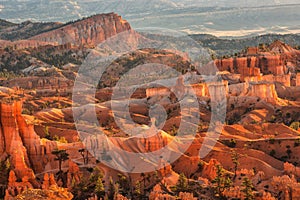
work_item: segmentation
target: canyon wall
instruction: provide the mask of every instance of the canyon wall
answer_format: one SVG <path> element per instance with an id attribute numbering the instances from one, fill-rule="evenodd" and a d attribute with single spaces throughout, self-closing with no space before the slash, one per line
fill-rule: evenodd
<path id="1" fill-rule="evenodd" d="M 287 87 L 290 87 L 291 85 L 291 74 L 288 74 L 284 75 L 275 75 L 277 76 L 272 75 L 268 75 L 262 76 L 261 80 L 264 81 L 274 83 L 279 83 Z"/>
<path id="2" fill-rule="evenodd" d="M 242 77 L 249 76 L 258 76 L 261 74 L 259 73 L 268 74 L 281 75 L 285 74 L 286 70 L 286 66 L 284 65 L 285 61 L 281 55 L 258 55 L 254 56 L 240 57 L 224 59 L 219 60 L 215 60 L 215 63 L 217 67 L 220 71 L 228 71 L 232 73 L 236 73 L 241 74 Z"/>

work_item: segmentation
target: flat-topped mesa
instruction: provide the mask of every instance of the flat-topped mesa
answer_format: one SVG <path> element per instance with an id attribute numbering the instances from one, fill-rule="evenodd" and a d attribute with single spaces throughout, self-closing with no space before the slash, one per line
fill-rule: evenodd
<path id="1" fill-rule="evenodd" d="M 124 20 L 118 15 L 114 13 L 110 13 L 108 14 L 103 14 L 95 15 L 91 17 L 72 23 L 66 25 L 62 27 L 30 38 L 32 40 L 36 40 L 46 42 L 56 42 L 59 44 L 63 44 L 70 43 L 75 45 L 84 46 L 94 46 L 117 34 L 122 32 L 132 30 L 128 22 Z"/>

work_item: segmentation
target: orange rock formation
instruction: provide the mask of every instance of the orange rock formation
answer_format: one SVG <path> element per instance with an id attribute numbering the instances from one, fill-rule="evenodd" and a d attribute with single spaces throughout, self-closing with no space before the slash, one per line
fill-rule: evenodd
<path id="1" fill-rule="evenodd" d="M 131 28 L 128 22 L 124 20 L 118 15 L 113 13 L 105 14 L 96 15 L 92 17 L 67 25 L 55 30 L 35 36 L 29 39 L 39 41 L 63 44 L 69 43 L 82 46 L 82 45 L 95 46 L 110 37 L 124 31 L 130 30 Z"/>

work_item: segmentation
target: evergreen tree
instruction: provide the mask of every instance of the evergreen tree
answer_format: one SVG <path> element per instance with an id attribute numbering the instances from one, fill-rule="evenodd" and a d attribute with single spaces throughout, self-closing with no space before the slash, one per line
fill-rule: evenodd
<path id="1" fill-rule="evenodd" d="M 255 198 L 254 199 L 254 195 L 253 193 L 254 187 L 251 181 L 248 177 L 245 177 L 243 180 L 242 184 L 243 188 L 241 191 L 243 192 L 245 196 L 245 200 L 254 200 Z"/>
<path id="2" fill-rule="evenodd" d="M 120 188 L 120 193 L 125 196 L 129 194 L 130 192 L 130 185 L 129 181 L 127 177 L 121 174 L 118 174 L 119 181 L 118 181 Z"/>
<path id="3" fill-rule="evenodd" d="M 141 199 L 142 197 L 142 185 L 140 181 L 137 181 L 135 185 L 134 196 L 135 194 L 135 199 Z"/>
<path id="4" fill-rule="evenodd" d="M 239 164 L 240 164 L 238 160 L 240 157 L 240 156 L 237 152 L 233 150 L 231 153 L 231 158 L 234 165 L 234 175 L 233 180 L 235 180 L 237 175 L 237 172 Z"/>
<path id="5" fill-rule="evenodd" d="M 221 165 L 218 165 L 216 166 L 217 170 L 217 176 L 215 178 L 212 182 L 214 185 L 215 192 L 217 196 L 218 196 L 222 199 L 224 199 L 225 198 L 223 194 L 224 191 L 232 186 L 232 182 L 230 178 L 230 177 L 225 174 L 225 171 Z"/>
<path id="6" fill-rule="evenodd" d="M 68 160 L 69 158 L 69 154 L 65 151 L 67 150 L 61 150 L 55 149 L 57 150 L 53 150 L 52 153 L 52 154 L 56 156 L 55 161 L 56 159 L 59 163 L 59 173 L 62 173 L 62 162 Z"/>
<path id="7" fill-rule="evenodd" d="M 119 192 L 119 184 L 115 183 L 114 182 L 111 176 L 109 182 L 108 194 L 108 198 L 113 200 L 113 198 L 114 200 Z"/>
<path id="8" fill-rule="evenodd" d="M 188 180 L 186 176 L 182 173 L 179 175 L 178 183 L 177 181 L 176 187 L 176 191 L 179 192 L 186 192 L 188 189 Z"/>
<path id="9" fill-rule="evenodd" d="M 105 193 L 105 189 L 101 176 L 99 176 L 96 182 L 95 188 L 95 192 L 99 198 L 102 197 L 104 197 Z"/>

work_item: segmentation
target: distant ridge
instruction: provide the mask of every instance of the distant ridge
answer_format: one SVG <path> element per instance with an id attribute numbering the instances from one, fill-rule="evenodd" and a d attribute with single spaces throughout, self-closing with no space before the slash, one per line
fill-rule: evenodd
<path id="1" fill-rule="evenodd" d="M 224 56 L 226 55 L 231 56 L 235 54 L 240 52 L 248 47 L 257 46 L 260 44 L 270 44 L 277 40 L 279 40 L 288 45 L 294 48 L 294 47 L 298 48 L 300 45 L 300 35 L 298 34 L 284 34 L 286 35 L 278 34 L 269 34 L 257 36 L 254 36 L 246 38 L 237 38 L 225 39 L 219 38 L 215 36 L 207 34 L 197 34 L 189 36 L 193 38 L 193 39 L 197 41 L 201 45 L 206 48 L 213 50 L 216 56 Z"/>
<path id="2" fill-rule="evenodd" d="M 72 43 L 78 45 L 88 45 L 93 46 L 113 35 L 126 30 L 131 30 L 130 24 L 120 16 L 114 13 L 108 13 L 104 14 L 98 14 L 76 20 L 70 21 L 64 24 L 62 23 L 54 22 L 40 23 L 27 21 L 20 24 L 15 24 L 4 20 L 0 20 L 0 40 L 5 40 L 14 41 L 31 39 L 41 42 L 62 44 L 67 43 Z M 240 38 L 234 37 L 222 38 L 207 34 L 193 34 L 189 35 L 202 46 L 211 50 L 214 55 L 218 57 L 221 56 L 231 56 L 241 51 L 250 46 L 257 46 L 262 43 L 269 44 L 276 40 L 280 40 L 284 43 L 297 48 L 300 46 L 300 34 L 287 34 L 283 35 L 279 34 L 270 34 L 255 36 L 251 36 Z"/>
<path id="3" fill-rule="evenodd" d="M 130 30 L 131 28 L 128 22 L 124 20 L 118 15 L 114 13 L 107 13 L 105 14 L 98 14 L 87 17 L 82 18 L 74 21 L 70 21 L 64 24 L 59 22 L 36 22 L 26 21 L 19 24 L 16 24 L 0 19 L 0 40 L 6 40 L 10 41 L 25 40 L 30 39 L 49 42 L 55 42 L 60 41 L 59 44 L 62 44 L 63 37 L 73 40 L 70 42 L 78 44 L 93 43 L 100 41 L 103 41 L 103 39 L 108 37 L 112 34 L 126 30 Z M 70 37 L 66 37 L 73 34 L 69 32 L 71 28 L 72 30 L 78 33 L 78 38 Z M 103 38 L 99 39 L 100 36 L 97 38 L 92 34 L 98 32 L 104 32 Z M 87 26 L 92 27 L 91 33 L 88 32 Z M 82 38 L 83 33 L 89 34 L 86 38 Z M 90 38 L 94 41 L 89 41 Z M 60 35 L 60 37 L 56 36 Z"/>
<path id="4" fill-rule="evenodd" d="M 76 45 L 83 45 L 94 46 L 102 42 L 108 38 L 119 33 L 124 31 L 131 30 L 130 24 L 120 16 L 114 13 L 110 13 L 106 14 L 100 14 L 96 15 L 73 22 L 70 22 L 54 30 L 43 33 L 29 38 L 31 40 L 35 40 L 44 42 L 57 43 L 60 45 L 64 44 L 69 43 Z"/>
<path id="5" fill-rule="evenodd" d="M 12 41 L 21 40 L 27 39 L 35 35 L 55 29 L 63 25 L 61 24 L 63 23 L 53 22 L 46 22 L 48 23 L 36 22 L 27 21 L 20 23 L 22 24 L 16 24 L 2 20 L 0 18 L 0 24 L 4 24 L 6 26 L 0 26 L 0 39 L 3 40 L 8 40 Z"/>
<path id="6" fill-rule="evenodd" d="M 3 29 L 16 25 L 16 24 L 13 23 L 2 19 L 0 19 L 0 31 Z"/>

